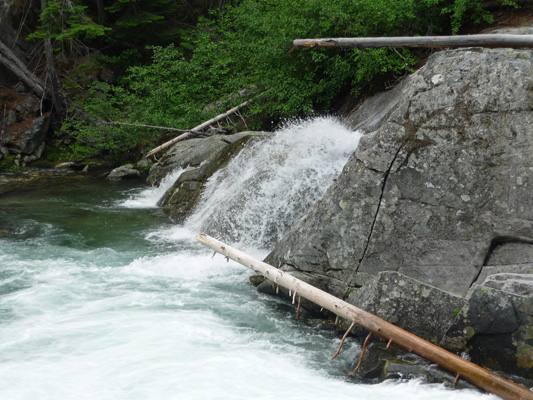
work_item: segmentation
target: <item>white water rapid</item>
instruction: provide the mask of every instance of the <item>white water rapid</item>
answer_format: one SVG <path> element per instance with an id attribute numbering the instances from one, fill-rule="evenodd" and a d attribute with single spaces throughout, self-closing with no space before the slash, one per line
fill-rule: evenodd
<path id="1" fill-rule="evenodd" d="M 150 189 L 97 182 L 77 182 L 0 196 L 0 400 L 90 399 L 167 400 L 246 399 L 347 400 L 396 399 L 467 400 L 496 399 L 473 391 L 452 391 L 439 385 L 427 385 L 414 381 L 364 385 L 347 376 L 359 356 L 360 346 L 349 338 L 338 358 L 331 360 L 341 339 L 333 333 L 318 330 L 304 317 L 296 321 L 294 305 L 257 292 L 248 282 L 250 271 L 205 249 L 193 240 L 196 233 L 205 229 L 260 258 L 324 192 L 358 144 L 359 135 L 331 118 L 321 118 L 288 126 L 267 143 L 246 149 L 212 179 L 197 210 L 184 227 L 171 225 L 155 206 L 165 187 Z"/>

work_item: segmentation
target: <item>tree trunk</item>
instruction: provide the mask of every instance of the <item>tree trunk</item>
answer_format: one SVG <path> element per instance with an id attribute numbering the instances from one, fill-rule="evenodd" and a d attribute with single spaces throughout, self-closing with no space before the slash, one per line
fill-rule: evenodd
<path id="1" fill-rule="evenodd" d="M 47 75 L 51 85 L 50 96 L 52 98 L 52 102 L 57 115 L 59 115 L 59 119 L 62 119 L 66 112 L 67 105 L 65 99 L 59 80 L 55 66 L 52 44 L 50 37 L 43 38 L 47 69 Z M 47 6 L 47 0 L 41 0 L 41 10 L 43 13 Z"/>
<path id="2" fill-rule="evenodd" d="M 5 43 L 3 43 L 0 38 L 0 62 L 11 71 L 39 96 L 42 97 L 45 93 L 45 88 L 44 83 L 29 70 L 26 66 Z"/>
<path id="3" fill-rule="evenodd" d="M 97 12 L 97 20 L 99 25 L 104 25 L 105 21 L 105 11 L 104 0 L 96 0 Z"/>
<path id="4" fill-rule="evenodd" d="M 204 234 L 200 234 L 195 237 L 202 244 L 253 270 L 273 282 L 290 290 L 296 295 L 303 297 L 332 312 L 339 316 L 367 329 L 372 333 L 396 344 L 456 374 L 475 385 L 489 392 L 510 400 L 520 399 L 533 400 L 533 392 L 526 388 L 516 384 L 470 362 L 373 315 L 362 310 L 290 275 Z"/>
<path id="5" fill-rule="evenodd" d="M 496 47 L 512 47 L 516 48 L 529 47 L 533 47 L 533 35 L 490 34 L 481 34 L 477 35 L 437 36 L 415 37 L 377 37 L 355 38 L 331 38 L 309 39 L 297 39 L 293 41 L 293 47 L 332 47 L 355 48 L 388 47 Z"/>
<path id="6" fill-rule="evenodd" d="M 249 102 L 247 101 L 231 109 L 226 112 L 215 117 L 195 127 L 189 131 L 151 150 L 145 157 L 149 157 L 155 154 L 164 149 L 169 147 L 178 142 L 186 139 L 205 128 L 209 127 L 210 125 L 219 121 L 235 113 L 249 104 Z"/>

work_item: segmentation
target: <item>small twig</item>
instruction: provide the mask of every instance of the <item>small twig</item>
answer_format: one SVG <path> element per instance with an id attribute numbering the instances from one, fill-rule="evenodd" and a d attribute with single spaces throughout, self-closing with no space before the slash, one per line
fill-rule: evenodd
<path id="1" fill-rule="evenodd" d="M 298 299 L 298 305 L 297 310 L 296 319 L 299 319 L 301 304 L 301 296 L 299 296 Z"/>
<path id="2" fill-rule="evenodd" d="M 218 253 L 215 251 L 212 256 L 211 258 L 215 258 L 213 257 Z"/>
<path id="3" fill-rule="evenodd" d="M 336 352 L 332 358 L 333 359 L 335 359 L 340 352 L 341 349 L 345 340 L 355 325 L 355 322 L 352 322 L 352 323 L 348 329 L 345 333 L 341 340 L 340 344 Z"/>
<path id="4" fill-rule="evenodd" d="M 292 299 L 292 304 L 295 304 L 296 293 L 297 295 L 296 290 L 293 294 Z"/>
<path id="5" fill-rule="evenodd" d="M 390 349 L 389 348 L 392 343 L 392 339 L 390 339 L 386 347 L 386 349 Z"/>
<path id="6" fill-rule="evenodd" d="M 337 314 L 335 321 L 335 326 L 337 326 L 339 321 L 339 317 Z"/>
<path id="7" fill-rule="evenodd" d="M 370 332 L 364 342 L 360 358 L 358 363 L 354 370 L 347 375 L 352 375 L 359 369 L 362 363 L 363 358 L 365 353 L 368 342 L 372 335 L 372 333 Z"/>
<path id="8" fill-rule="evenodd" d="M 279 293 L 279 283 L 276 287 L 276 295 L 280 294 Z"/>
<path id="9" fill-rule="evenodd" d="M 455 389 L 460 377 L 460 374 L 458 373 L 455 378 L 455 379 L 453 383 L 453 388 Z"/>

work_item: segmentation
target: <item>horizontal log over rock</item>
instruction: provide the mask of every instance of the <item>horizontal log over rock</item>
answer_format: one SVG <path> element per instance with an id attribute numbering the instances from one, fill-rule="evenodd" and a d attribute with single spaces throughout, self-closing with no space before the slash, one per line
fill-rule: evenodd
<path id="1" fill-rule="evenodd" d="M 493 34 L 480 34 L 478 35 L 436 36 L 406 37 L 377 37 L 355 38 L 330 38 L 308 39 L 296 39 L 292 42 L 294 47 L 331 47 L 354 48 L 391 47 L 495 47 L 505 47 L 516 48 L 533 47 L 533 35 Z"/>

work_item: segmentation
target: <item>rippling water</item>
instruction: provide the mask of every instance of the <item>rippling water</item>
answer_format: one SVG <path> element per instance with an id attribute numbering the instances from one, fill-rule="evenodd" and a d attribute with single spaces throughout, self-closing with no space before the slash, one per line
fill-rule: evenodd
<path id="1" fill-rule="evenodd" d="M 305 317 L 296 321 L 294 306 L 257 292 L 248 282 L 250 271 L 208 251 L 193 240 L 196 233 L 205 228 L 243 246 L 246 251 L 259 258 L 324 191 L 358 143 L 358 135 L 331 119 L 321 119 L 289 127 L 263 148 L 250 149 L 213 178 L 194 217 L 184 226 L 170 225 L 155 205 L 165 188 L 152 189 L 130 184 L 114 184 L 86 179 L 26 192 L 12 193 L 0 197 L 0 399 L 277 399 L 283 396 L 292 399 L 472 399 L 489 398 L 473 391 L 450 391 L 438 385 L 423 385 L 417 382 L 389 382 L 378 385 L 362 385 L 347 376 L 360 352 L 358 343 L 348 342 L 340 356 L 331 361 L 340 340 L 335 334 L 314 329 Z M 253 194 L 238 197 L 243 187 L 253 187 Z M 243 240 L 245 231 L 251 239 Z"/>

